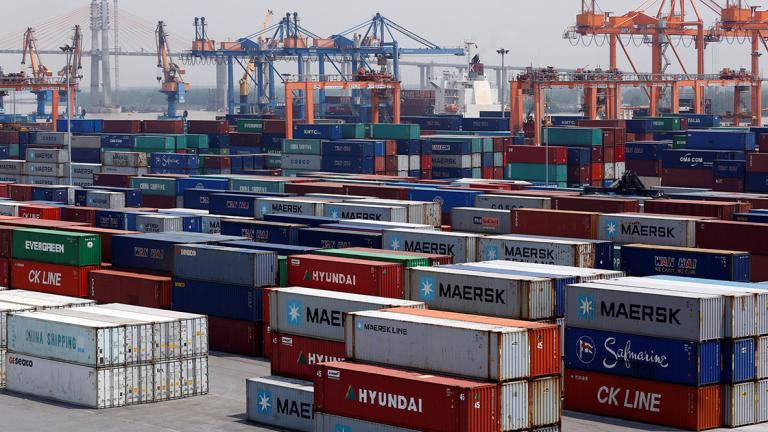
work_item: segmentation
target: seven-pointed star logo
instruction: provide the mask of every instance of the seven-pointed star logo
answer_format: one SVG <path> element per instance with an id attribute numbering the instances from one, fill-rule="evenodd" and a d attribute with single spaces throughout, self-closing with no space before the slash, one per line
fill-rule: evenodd
<path id="1" fill-rule="evenodd" d="M 268 213 L 268 206 L 266 205 L 262 205 L 261 210 L 262 215 Z"/>
<path id="2" fill-rule="evenodd" d="M 339 210 L 336 208 L 331 208 L 330 211 L 330 217 L 337 219 L 339 218 Z"/>
<path id="3" fill-rule="evenodd" d="M 272 397 L 271 392 L 266 390 L 261 390 L 257 396 L 258 400 L 257 402 L 259 414 L 266 415 L 271 415 L 272 411 Z"/>
<path id="4" fill-rule="evenodd" d="M 496 260 L 498 257 L 498 250 L 495 246 L 490 246 L 486 248 L 486 254 L 485 252 L 486 260 Z"/>
<path id="5" fill-rule="evenodd" d="M 288 312 L 287 310 L 289 320 L 289 324 L 294 325 L 299 325 L 301 322 L 301 304 L 298 302 L 290 302 L 288 305 Z"/>
<path id="6" fill-rule="evenodd" d="M 606 233 L 608 237 L 615 237 L 618 233 L 618 225 L 616 221 L 608 221 L 606 224 Z"/>
<path id="7" fill-rule="evenodd" d="M 390 243 L 391 249 L 396 251 L 399 250 L 400 250 L 400 239 L 396 237 L 393 237 Z"/>
<path id="8" fill-rule="evenodd" d="M 435 280 L 430 277 L 421 277 L 419 285 L 420 298 L 423 300 L 433 300 L 435 295 Z"/>
<path id="9" fill-rule="evenodd" d="M 589 295 L 583 295 L 578 297 L 578 317 L 581 319 L 593 320 L 595 317 L 595 300 L 593 296 Z"/>

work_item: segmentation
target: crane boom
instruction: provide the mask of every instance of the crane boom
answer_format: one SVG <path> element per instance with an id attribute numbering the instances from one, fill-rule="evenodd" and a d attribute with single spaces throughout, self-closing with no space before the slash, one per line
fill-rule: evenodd
<path id="1" fill-rule="evenodd" d="M 30 60 L 30 66 L 32 70 L 32 74 L 34 79 L 39 81 L 52 76 L 52 72 L 45 66 L 41 62 L 37 51 L 36 40 L 33 28 L 29 27 L 24 33 L 23 42 L 22 59 L 21 64 L 25 66 L 27 55 Z"/>
<path id="2" fill-rule="evenodd" d="M 74 28 L 74 32 L 72 40 L 73 54 L 69 76 L 76 79 L 79 78 L 79 72 L 82 68 L 82 34 L 80 26 L 76 25 Z M 66 65 L 58 72 L 58 76 L 66 76 L 67 72 L 67 67 Z"/>

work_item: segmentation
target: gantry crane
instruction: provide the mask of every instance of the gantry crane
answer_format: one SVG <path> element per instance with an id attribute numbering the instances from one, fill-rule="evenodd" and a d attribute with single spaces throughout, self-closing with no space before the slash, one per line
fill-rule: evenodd
<path id="1" fill-rule="evenodd" d="M 165 117 L 172 119 L 177 118 L 177 103 L 185 103 L 185 95 L 189 90 L 190 84 L 184 82 L 183 75 L 187 72 L 173 61 L 168 41 L 168 36 L 165 30 L 165 22 L 159 21 L 156 29 L 157 55 L 158 62 L 157 66 L 162 74 L 157 77 L 159 83 L 161 83 L 161 92 L 167 96 L 167 109 Z"/>
<path id="2" fill-rule="evenodd" d="M 42 63 L 38 54 L 37 45 L 37 40 L 35 36 L 33 28 L 30 27 L 24 32 L 23 39 L 22 59 L 21 64 L 26 65 L 27 58 L 29 58 L 31 72 L 31 78 L 35 83 L 42 84 L 46 83 L 53 75 L 51 71 Z M 46 103 L 47 91 L 35 91 L 37 103 L 36 115 L 40 117 L 46 117 L 45 109 Z"/>
<path id="3" fill-rule="evenodd" d="M 251 108 L 248 100 L 251 89 L 251 82 L 256 81 L 254 75 L 256 71 L 259 60 L 257 57 L 252 57 L 244 69 L 243 75 L 239 81 L 240 89 L 240 114 L 251 112 Z M 269 39 L 265 38 L 265 34 L 273 15 L 273 11 L 269 9 L 262 24 L 262 28 L 257 40 L 258 45 L 262 49 L 266 49 Z M 260 76 L 258 82 L 264 82 L 264 77 Z M 258 70 L 263 74 L 263 64 Z M 259 101 L 260 105 L 264 106 L 263 101 Z M 263 89 L 261 89 L 260 94 L 263 93 Z"/>
<path id="4" fill-rule="evenodd" d="M 58 73 L 58 77 L 66 77 L 68 72 L 70 79 L 77 79 L 81 78 L 79 71 L 82 69 L 82 34 L 80 25 L 76 25 L 74 28 L 74 33 L 72 39 L 72 45 L 73 53 L 70 65 L 65 65 Z"/>

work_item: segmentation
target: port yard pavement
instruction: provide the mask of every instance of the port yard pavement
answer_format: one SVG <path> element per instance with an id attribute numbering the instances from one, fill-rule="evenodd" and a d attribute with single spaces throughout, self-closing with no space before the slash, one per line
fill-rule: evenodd
<path id="1" fill-rule="evenodd" d="M 35 432 L 46 430 L 56 432 L 230 432 L 244 431 L 257 432 L 280 430 L 250 423 L 245 420 L 245 378 L 269 375 L 269 362 L 264 360 L 211 352 L 209 360 L 210 391 L 209 395 L 158 403 L 101 410 L 95 410 L 28 397 L 0 390 L 0 431 Z M 660 431 L 676 431 L 674 429 L 566 411 L 563 417 L 563 432 L 607 432 Z M 717 431 L 754 432 L 766 432 L 766 423 L 734 429 L 717 429 Z"/>

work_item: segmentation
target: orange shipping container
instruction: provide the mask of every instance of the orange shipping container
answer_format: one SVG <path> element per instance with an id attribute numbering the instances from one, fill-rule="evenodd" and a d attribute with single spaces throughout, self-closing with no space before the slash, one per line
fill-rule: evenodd
<path id="1" fill-rule="evenodd" d="M 57 220 L 55 221 L 61 220 L 61 210 L 59 207 L 55 207 L 42 205 L 33 205 L 27 204 L 19 207 L 19 216 L 25 218 L 34 219 Z"/>

